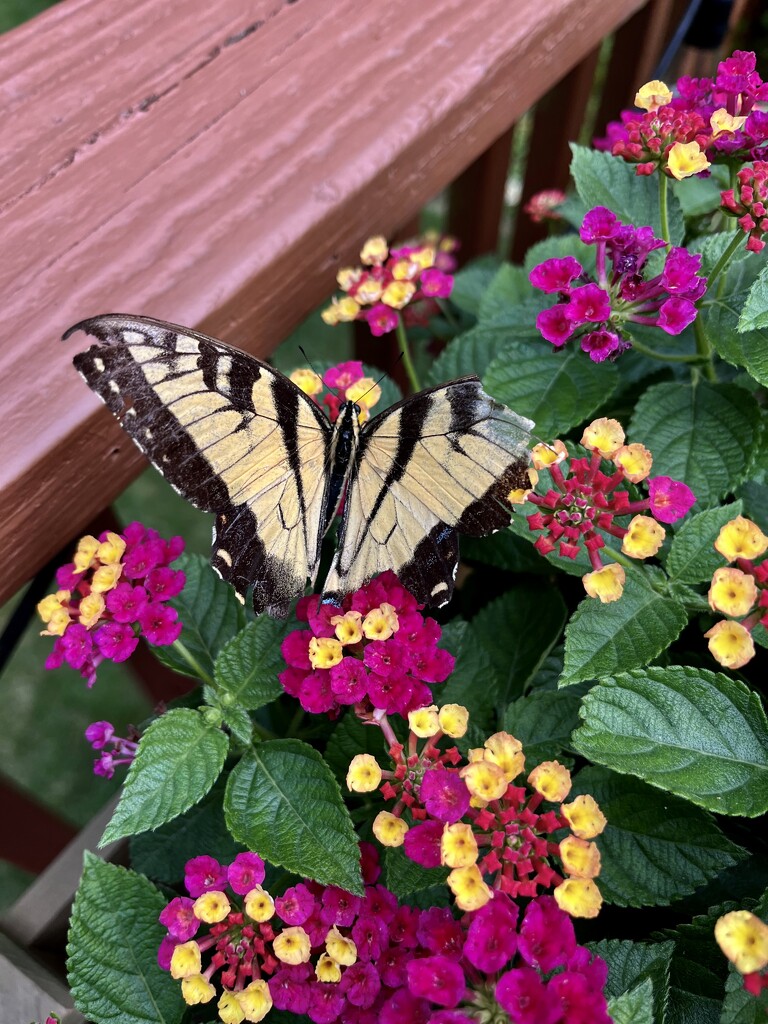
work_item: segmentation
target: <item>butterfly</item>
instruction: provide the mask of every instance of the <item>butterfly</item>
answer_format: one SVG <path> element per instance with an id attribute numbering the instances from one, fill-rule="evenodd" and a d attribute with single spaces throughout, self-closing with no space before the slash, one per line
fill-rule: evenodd
<path id="1" fill-rule="evenodd" d="M 196 507 L 216 514 L 211 562 L 214 569 L 233 586 L 242 601 L 250 589 L 255 610 L 282 617 L 317 575 L 322 540 L 344 495 L 336 552 L 325 582 L 322 600 L 336 603 L 386 569 L 393 570 L 421 604 L 442 605 L 451 599 L 458 562 L 458 532 L 480 537 L 510 525 L 512 492 L 529 486 L 527 444 L 533 424 L 486 395 L 478 378 L 470 376 L 423 391 L 392 406 L 360 427 L 358 406 L 344 402 L 335 425 L 289 378 L 249 354 L 184 327 L 143 317 L 113 314 L 86 319 L 70 328 L 63 338 L 82 330 L 99 341 L 73 358 L 76 369 L 168 482 Z"/>

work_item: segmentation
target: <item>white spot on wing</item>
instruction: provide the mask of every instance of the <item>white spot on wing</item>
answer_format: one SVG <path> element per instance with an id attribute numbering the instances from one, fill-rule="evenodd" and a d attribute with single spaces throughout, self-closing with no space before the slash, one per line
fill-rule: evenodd
<path id="1" fill-rule="evenodd" d="M 109 380 L 109 387 L 110 391 L 118 395 L 120 390 L 118 384 L 113 380 Z"/>
<path id="2" fill-rule="evenodd" d="M 97 357 L 98 358 L 94 358 L 94 366 L 96 370 L 100 373 L 104 371 L 105 367 L 103 360 Z"/>
<path id="3" fill-rule="evenodd" d="M 222 548 L 220 548 L 216 551 L 216 555 L 230 567 L 232 566 L 232 558 L 229 552 Z"/>
<path id="4" fill-rule="evenodd" d="M 123 338 L 125 342 L 129 344 L 136 343 L 145 343 L 147 338 L 140 332 L 127 330 L 123 332 Z"/>
<path id="5" fill-rule="evenodd" d="M 448 584 L 444 582 L 441 582 L 434 587 L 431 592 L 431 596 L 435 596 L 443 591 L 448 590 Z"/>

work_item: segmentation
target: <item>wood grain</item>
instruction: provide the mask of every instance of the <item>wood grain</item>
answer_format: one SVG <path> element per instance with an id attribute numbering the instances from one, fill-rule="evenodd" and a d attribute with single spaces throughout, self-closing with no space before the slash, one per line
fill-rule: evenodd
<path id="1" fill-rule="evenodd" d="M 69 360 L 82 337 L 61 346 L 62 330 L 83 317 L 111 311 L 142 313 L 198 327 L 263 356 L 333 288 L 335 271 L 373 230 L 389 233 L 456 177 L 604 36 L 643 5 L 643 0 L 441 0 L 419 5 L 407 0 L 294 0 L 134 0 L 67 0 L 0 39 L 3 108 L 0 206 L 5 258 L 0 274 L 3 321 L 0 380 L 3 433 L 0 522 L 5 557 L 1 598 L 10 594 L 119 492 L 141 468 L 141 457 L 75 375 Z"/>

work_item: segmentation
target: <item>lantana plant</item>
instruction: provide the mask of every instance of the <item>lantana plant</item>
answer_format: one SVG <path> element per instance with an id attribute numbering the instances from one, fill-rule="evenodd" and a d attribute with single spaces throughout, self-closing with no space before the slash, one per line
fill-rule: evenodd
<path id="1" fill-rule="evenodd" d="M 751 53 L 736 52 L 710 78 L 646 83 L 636 102 L 594 147 L 574 146 L 570 195 L 543 187 L 527 212 L 552 232 L 518 266 L 492 259 L 459 267 L 460 243 L 438 235 L 389 244 L 374 223 L 355 263 L 341 267 L 324 322 L 397 337 L 413 392 L 475 371 L 489 395 L 534 422 L 527 485 L 510 493 L 513 525 L 489 537 L 464 539 L 454 600 L 438 611 L 423 607 L 391 570 L 332 604 L 307 592 L 284 624 L 246 609 L 201 556 L 183 554 L 181 538 L 162 539 L 148 523 L 82 539 L 39 609 L 45 635 L 54 638 L 48 666 L 69 665 L 94 685 L 101 660 L 128 660 L 144 642 L 164 665 L 190 678 L 190 693 L 141 724 L 94 722 L 87 731 L 99 775 L 123 777 L 122 792 L 103 841 L 131 838 L 129 869 L 88 855 L 69 930 L 69 980 L 77 1007 L 94 1024 L 173 1024 L 312 1021 L 316 1024 L 650 1024 L 764 1020 L 768 1001 L 768 895 L 761 819 L 768 810 L 768 724 L 763 706 L 768 628 L 768 456 L 764 418 L 768 380 L 768 277 L 763 236 L 768 230 L 768 92 Z M 334 421 L 344 400 L 358 402 L 361 422 L 393 400 L 395 385 L 340 350 L 337 364 L 316 371 L 312 350 L 290 377 Z"/>

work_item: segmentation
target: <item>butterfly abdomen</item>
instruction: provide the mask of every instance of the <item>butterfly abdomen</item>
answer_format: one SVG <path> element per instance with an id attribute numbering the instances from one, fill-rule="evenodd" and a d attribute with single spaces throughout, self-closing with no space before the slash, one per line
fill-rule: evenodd
<path id="1" fill-rule="evenodd" d="M 325 509 L 325 529 L 330 524 L 340 500 L 343 488 L 348 476 L 359 441 L 359 406 L 351 402 L 345 402 L 341 407 L 339 416 L 335 424 L 330 453 L 331 465 Z"/>

